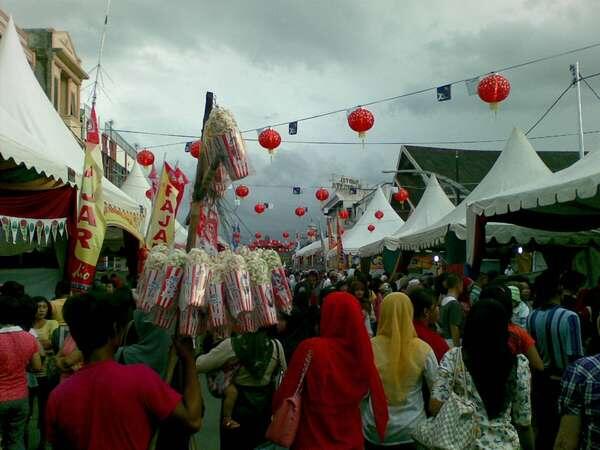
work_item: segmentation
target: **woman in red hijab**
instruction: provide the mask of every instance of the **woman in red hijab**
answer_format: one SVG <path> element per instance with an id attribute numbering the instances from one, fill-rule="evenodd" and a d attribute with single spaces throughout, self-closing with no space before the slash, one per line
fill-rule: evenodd
<path id="1" fill-rule="evenodd" d="M 374 363 L 372 348 L 365 328 L 360 303 L 351 295 L 344 292 L 335 292 L 326 297 L 321 312 L 320 337 L 303 341 L 294 354 L 282 383 L 273 400 L 274 412 L 285 399 L 293 395 L 297 387 L 308 352 L 312 350 L 312 360 L 306 375 L 302 395 L 302 406 L 299 428 L 292 449 L 297 450 L 364 450 L 360 405 L 361 400 L 370 393 L 378 433 L 383 441 L 388 421 L 388 410 L 382 383 Z"/>

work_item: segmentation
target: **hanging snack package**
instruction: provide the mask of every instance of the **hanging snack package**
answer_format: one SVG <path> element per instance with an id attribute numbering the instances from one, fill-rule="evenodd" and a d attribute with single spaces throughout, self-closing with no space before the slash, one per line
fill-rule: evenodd
<path id="1" fill-rule="evenodd" d="M 162 284 L 161 289 L 155 305 L 165 309 L 171 308 L 175 303 L 175 301 L 178 297 L 180 285 L 187 257 L 186 253 L 178 248 L 169 253 L 165 266 L 165 275 Z"/>
<path id="2" fill-rule="evenodd" d="M 191 306 L 183 310 L 180 310 L 179 331 L 179 335 L 185 336 L 194 337 L 199 335 L 206 331 L 206 313 L 197 308 Z"/>
<path id="3" fill-rule="evenodd" d="M 167 256 L 162 252 L 153 250 L 150 254 L 146 262 L 144 270 L 138 288 L 138 308 L 146 312 L 150 312 L 156 304 L 161 289 L 165 274 L 165 265 L 167 261 Z"/>
<path id="4" fill-rule="evenodd" d="M 161 328 L 166 330 L 173 335 L 174 332 L 175 320 L 178 310 L 178 308 L 174 306 L 169 308 L 164 308 L 157 306 L 153 308 L 154 318 L 154 324 Z"/>
<path id="5" fill-rule="evenodd" d="M 208 315 L 208 329 L 218 331 L 227 326 L 227 320 L 225 308 L 225 299 L 223 281 L 223 274 L 222 270 L 216 264 L 211 270 L 207 293 Z"/>
<path id="6" fill-rule="evenodd" d="M 201 249 L 194 248 L 188 253 L 186 263 L 184 267 L 179 298 L 179 306 L 182 311 L 189 306 L 199 308 L 206 308 L 206 291 L 208 283 L 211 261 L 207 253 Z"/>
<path id="7" fill-rule="evenodd" d="M 224 252 L 223 261 L 224 266 L 223 279 L 226 290 L 227 305 L 232 316 L 235 318 L 242 312 L 249 312 L 253 310 L 253 303 L 250 286 L 250 281 L 248 272 L 244 258 L 231 252 Z"/>
<path id="8" fill-rule="evenodd" d="M 279 255 L 274 250 L 267 250 L 262 253 L 262 256 L 267 263 L 271 274 L 271 281 L 275 303 L 278 310 L 287 314 L 291 313 L 293 301 L 293 296 Z"/>
<path id="9" fill-rule="evenodd" d="M 205 131 L 211 146 L 214 150 L 222 159 L 226 170 L 231 180 L 236 181 L 248 176 L 249 172 L 247 152 L 244 141 L 233 115 L 227 110 L 223 108 L 217 107 L 212 110 L 208 120 L 205 126 Z"/>
<path id="10" fill-rule="evenodd" d="M 252 295 L 254 304 L 254 317 L 259 327 L 264 327 L 277 324 L 277 312 L 274 304 L 273 295 L 271 284 L 271 278 L 267 262 L 261 256 L 262 252 L 247 252 L 245 258 L 250 278 Z"/>

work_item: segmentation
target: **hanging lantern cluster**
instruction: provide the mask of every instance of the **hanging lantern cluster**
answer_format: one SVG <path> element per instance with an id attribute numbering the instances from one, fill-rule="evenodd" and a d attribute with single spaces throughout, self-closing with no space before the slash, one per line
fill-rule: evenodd
<path id="1" fill-rule="evenodd" d="M 489 104 L 490 108 L 494 111 L 497 111 L 500 102 L 506 99 L 509 95 L 511 87 L 508 79 L 501 75 L 496 73 L 484 77 L 479 83 L 477 90 L 481 100 Z"/>
<path id="2" fill-rule="evenodd" d="M 147 149 L 143 149 L 143 150 L 137 153 L 136 159 L 138 163 L 142 166 L 147 167 L 153 164 L 155 159 L 154 155 L 151 151 Z"/>
<path id="3" fill-rule="evenodd" d="M 325 202 L 329 197 L 329 192 L 327 189 L 321 188 L 316 191 L 315 196 L 320 202 Z"/>
<path id="4" fill-rule="evenodd" d="M 349 218 L 350 214 L 348 210 L 346 209 L 342 209 L 341 211 L 340 209 L 339 215 L 338 213 L 340 219 L 345 220 L 346 220 Z"/>
<path id="5" fill-rule="evenodd" d="M 265 212 L 266 208 L 265 204 L 263 203 L 257 203 L 254 208 L 254 209 L 257 214 L 261 214 Z"/>
<path id="6" fill-rule="evenodd" d="M 400 203 L 403 203 L 409 199 L 409 194 L 407 190 L 403 188 L 400 188 L 393 196 L 394 200 Z"/>
<path id="7" fill-rule="evenodd" d="M 295 209 L 295 215 L 299 217 L 303 217 L 305 215 L 306 211 L 306 209 L 302 207 L 299 207 Z"/>
<path id="8" fill-rule="evenodd" d="M 362 107 L 358 107 L 348 115 L 347 120 L 349 125 L 351 129 L 358 133 L 359 138 L 362 140 L 364 148 L 364 141 L 366 136 L 366 132 L 372 128 L 374 124 L 374 117 L 372 113 L 368 110 Z"/>
<path id="9" fill-rule="evenodd" d="M 372 233 L 375 230 L 375 226 L 373 224 L 369 224 L 368 227 L 368 231 Z"/>
<path id="10" fill-rule="evenodd" d="M 384 214 L 381 210 L 377 210 L 374 214 L 374 215 L 377 220 L 381 220 L 384 216 Z"/>
<path id="11" fill-rule="evenodd" d="M 246 198 L 249 195 L 250 191 L 248 187 L 244 185 L 240 185 L 236 187 L 235 192 L 236 196 L 242 199 Z"/>
<path id="12" fill-rule="evenodd" d="M 271 128 L 268 128 L 262 131 L 261 131 L 258 137 L 259 144 L 268 151 L 269 155 L 273 155 L 274 152 L 281 143 L 281 135 L 275 130 Z"/>

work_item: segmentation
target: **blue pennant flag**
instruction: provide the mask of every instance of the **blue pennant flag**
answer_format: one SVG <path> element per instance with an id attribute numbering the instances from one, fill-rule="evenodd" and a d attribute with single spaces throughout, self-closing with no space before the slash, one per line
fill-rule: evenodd
<path id="1" fill-rule="evenodd" d="M 289 123 L 289 135 L 296 135 L 298 130 L 298 122 L 296 121 Z"/>
<path id="2" fill-rule="evenodd" d="M 446 85 L 438 87 L 437 90 L 437 100 L 441 102 L 442 101 L 452 100 L 451 99 L 451 84 Z"/>
<path id="3" fill-rule="evenodd" d="M 299 195 L 303 192 L 302 191 L 301 187 L 297 186 L 294 186 L 293 189 L 293 195 Z"/>

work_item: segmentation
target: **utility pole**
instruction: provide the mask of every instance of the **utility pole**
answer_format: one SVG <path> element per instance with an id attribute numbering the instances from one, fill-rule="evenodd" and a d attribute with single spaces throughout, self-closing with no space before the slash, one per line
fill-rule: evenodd
<path id="1" fill-rule="evenodd" d="M 579 60 L 574 65 L 570 65 L 570 70 L 573 77 L 573 83 L 576 84 L 577 91 L 578 111 L 579 137 L 579 142 L 580 158 L 583 158 L 585 155 L 585 150 L 583 128 L 582 107 L 581 92 L 580 83 L 581 85 L 581 80 L 579 68 Z"/>

